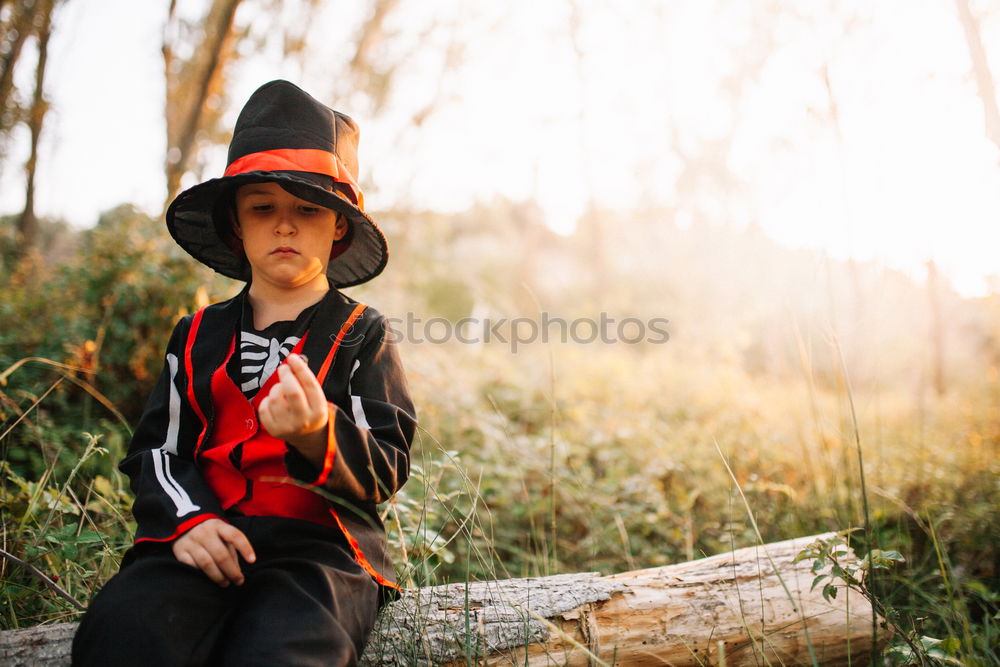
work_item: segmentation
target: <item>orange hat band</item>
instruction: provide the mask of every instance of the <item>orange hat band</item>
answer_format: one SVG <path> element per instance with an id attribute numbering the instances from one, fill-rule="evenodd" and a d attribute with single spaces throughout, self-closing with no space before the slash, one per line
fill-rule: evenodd
<path id="1" fill-rule="evenodd" d="M 332 177 L 334 181 L 348 186 L 354 203 L 363 211 L 364 207 L 364 199 L 360 188 L 354 180 L 348 170 L 343 167 L 335 154 L 320 149 L 277 149 L 248 154 L 232 162 L 225 170 L 224 176 L 231 176 L 256 171 L 302 171 L 322 174 Z M 337 190 L 338 195 L 343 194 Z"/>

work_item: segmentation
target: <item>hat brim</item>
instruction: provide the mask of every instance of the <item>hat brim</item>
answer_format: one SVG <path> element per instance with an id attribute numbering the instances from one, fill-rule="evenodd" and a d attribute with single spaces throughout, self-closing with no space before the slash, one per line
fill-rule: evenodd
<path id="1" fill-rule="evenodd" d="M 346 287 L 366 282 L 381 273 L 388 261 L 388 248 L 384 234 L 369 216 L 347 199 L 317 184 L 317 175 L 304 172 L 286 171 L 255 171 L 210 180 L 192 187 L 178 195 L 166 210 L 166 225 L 171 235 L 182 248 L 197 260 L 225 276 L 244 281 L 250 281 L 251 271 L 245 256 L 234 251 L 219 230 L 228 229 L 229 221 L 218 218 L 229 213 L 219 204 L 239 187 L 250 183 L 274 182 L 293 195 L 342 214 L 351 227 L 349 246 L 328 263 L 327 276 L 333 287 Z"/>

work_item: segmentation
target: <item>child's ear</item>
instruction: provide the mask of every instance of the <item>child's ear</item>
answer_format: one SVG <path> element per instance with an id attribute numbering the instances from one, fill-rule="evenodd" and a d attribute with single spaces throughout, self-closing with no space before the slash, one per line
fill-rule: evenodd
<path id="1" fill-rule="evenodd" d="M 348 230 L 348 223 L 343 214 L 337 213 L 336 216 L 334 241 L 338 241 L 344 238 Z"/>
<path id="2" fill-rule="evenodd" d="M 241 229 L 237 215 L 234 207 L 230 207 L 228 210 L 230 222 L 231 229 L 233 233 L 238 239 L 242 240 Z"/>

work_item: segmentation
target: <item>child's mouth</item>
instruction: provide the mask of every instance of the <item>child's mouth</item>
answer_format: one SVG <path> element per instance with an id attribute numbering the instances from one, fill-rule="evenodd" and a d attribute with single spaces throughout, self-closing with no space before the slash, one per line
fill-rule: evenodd
<path id="1" fill-rule="evenodd" d="M 294 249 L 289 247 L 283 246 L 272 251 L 271 255 L 286 255 L 290 256 L 300 254 Z"/>

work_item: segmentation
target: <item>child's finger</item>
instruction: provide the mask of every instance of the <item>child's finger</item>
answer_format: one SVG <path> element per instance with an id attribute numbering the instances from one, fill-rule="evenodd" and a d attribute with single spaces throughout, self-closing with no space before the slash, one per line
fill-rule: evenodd
<path id="1" fill-rule="evenodd" d="M 241 555 L 249 563 L 255 562 L 256 558 L 255 553 L 251 544 L 245 534 L 234 526 L 228 524 L 222 532 L 222 538 Z"/>
<path id="2" fill-rule="evenodd" d="M 325 406 L 326 402 L 326 397 L 318 380 L 302 357 L 298 355 L 290 355 L 288 364 L 298 380 L 304 391 L 309 407 L 317 410 L 320 406 Z"/>
<path id="3" fill-rule="evenodd" d="M 303 358 L 297 354 L 293 354 L 289 356 L 285 365 L 290 369 L 302 387 L 307 387 L 311 385 L 319 386 L 318 380 Z"/>
<path id="4" fill-rule="evenodd" d="M 223 577 L 229 582 L 238 585 L 243 584 L 243 576 L 236 555 L 224 537 L 226 526 L 223 525 L 213 534 L 208 537 L 202 545 L 208 552 Z"/>
<path id="5" fill-rule="evenodd" d="M 283 397 L 289 411 L 298 418 L 305 418 L 308 414 L 309 408 L 309 404 L 301 383 L 290 366 L 286 364 L 279 367 L 279 372 L 281 376 L 281 396 Z"/>
<path id="6" fill-rule="evenodd" d="M 265 425 L 265 427 L 272 422 L 270 396 L 267 397 L 263 398 L 258 406 L 257 411 L 261 424 Z"/>
<path id="7" fill-rule="evenodd" d="M 288 390 L 284 383 L 283 377 L 281 381 L 277 382 L 272 386 L 270 391 L 258 408 L 259 413 L 266 403 L 266 410 L 273 423 L 277 423 L 284 415 L 288 413 L 289 407 L 287 394 Z"/>
<path id="8" fill-rule="evenodd" d="M 282 374 L 279 366 L 279 373 L 280 381 L 273 385 L 264 400 L 268 401 L 272 410 L 279 406 L 286 391 L 284 384 L 285 375 Z"/>
<path id="9" fill-rule="evenodd" d="M 238 586 L 244 584 L 244 577 L 241 570 L 235 549 L 231 546 L 227 544 L 224 556 L 217 560 L 216 564 L 229 582 Z"/>
<path id="10" fill-rule="evenodd" d="M 192 556 L 198 568 L 215 583 L 223 587 L 229 586 L 229 580 L 221 571 L 217 565 L 215 560 L 208 550 L 200 546 L 192 550 Z"/>
<path id="11" fill-rule="evenodd" d="M 175 550 L 175 556 L 179 562 L 194 568 L 199 568 L 188 550 Z"/>
<path id="12" fill-rule="evenodd" d="M 288 356 L 286 361 L 291 368 L 295 371 L 297 375 L 303 378 L 308 377 L 315 379 L 315 375 L 309 367 L 308 365 L 306 355 L 295 353 Z"/>
<path id="13" fill-rule="evenodd" d="M 258 408 L 257 413 L 261 426 L 269 433 L 275 437 L 282 438 L 285 434 L 286 428 L 284 424 L 287 413 L 270 400 L 270 396 L 264 398 Z"/>

